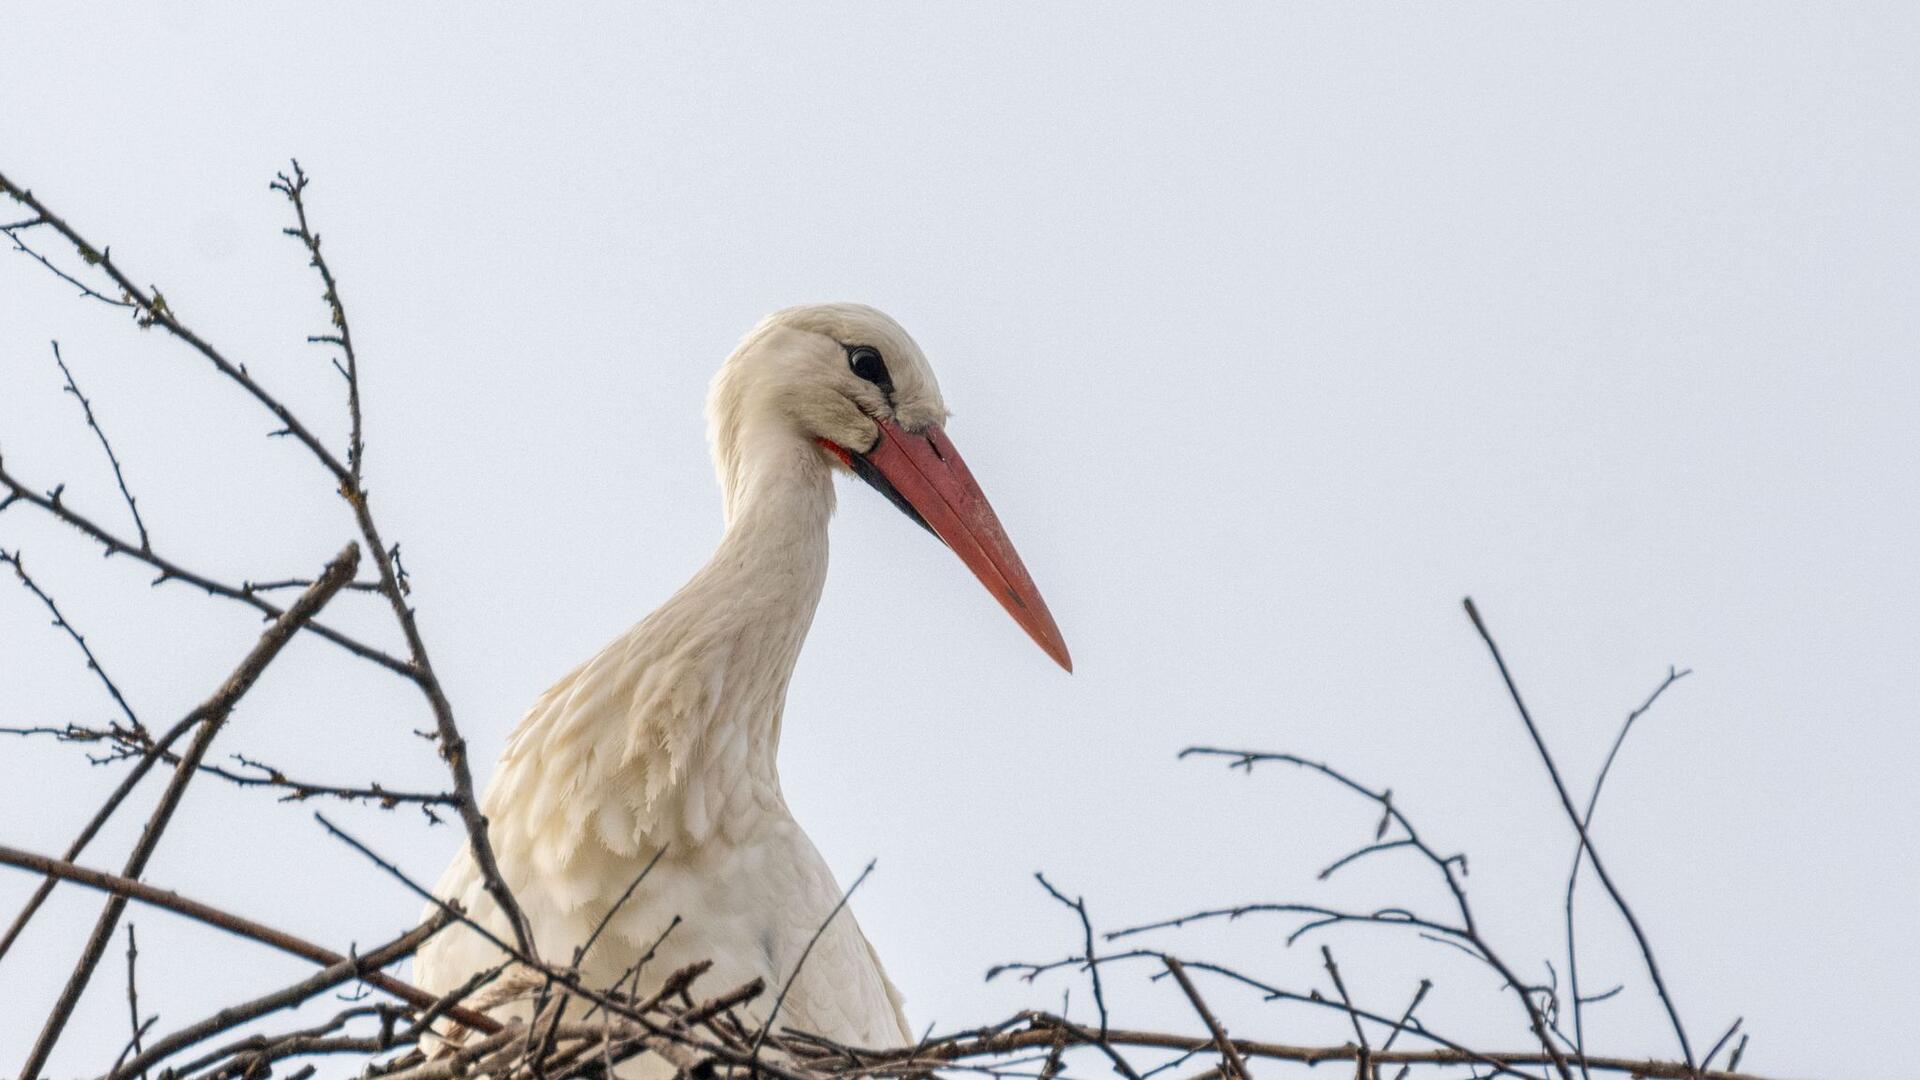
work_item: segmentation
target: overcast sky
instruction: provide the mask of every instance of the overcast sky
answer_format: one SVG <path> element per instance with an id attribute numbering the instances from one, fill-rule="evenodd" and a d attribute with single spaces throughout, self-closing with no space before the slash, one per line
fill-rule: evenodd
<path id="1" fill-rule="evenodd" d="M 1108 927 L 1256 899 L 1443 908 L 1432 880 L 1393 856 L 1328 885 L 1313 873 L 1372 834 L 1373 812 L 1294 773 L 1235 774 L 1173 755 L 1195 741 L 1326 757 L 1394 795 L 1441 847 L 1467 849 L 1485 929 L 1527 973 L 1560 956 L 1559 894 L 1572 836 L 1458 600 L 1480 602 L 1566 771 L 1583 793 L 1620 720 L 1674 664 L 1690 668 L 1623 751 L 1595 837 L 1653 937 L 1697 1048 L 1744 1015 L 1753 1070 L 1792 1076 L 1895 1077 L 1912 1067 L 1881 1052 L 1918 1010 L 1914 769 L 1920 762 L 1920 205 L 1920 17 L 1912 5 L 1748 4 L 1031 7 L 973 4 L 490 9 L 266 4 L 148 9 L 11 4 L 0 18 L 0 170 L 34 190 L 338 441 L 339 382 L 303 337 L 324 327 L 314 283 L 266 182 L 296 154 L 362 347 L 372 490 L 483 774 L 521 711 L 547 684 L 659 603 L 705 559 L 721 525 L 700 413 L 708 379 L 739 336 L 769 309 L 817 299 L 875 303 L 917 335 L 956 413 L 948 429 L 997 506 L 1072 646 L 1078 673 L 1057 672 L 948 554 L 863 487 L 843 487 L 830 582 L 791 692 L 781 764 L 789 801 L 843 880 L 879 859 L 854 906 L 920 1025 L 959 1026 L 1058 1001 L 1070 981 L 983 984 L 989 964 L 1076 950 L 1077 927 L 1029 878 L 1044 869 Z M 47 348 L 56 336 L 120 450 L 157 545 L 236 579 L 310 574 L 351 532 L 322 475 L 207 366 L 10 254 L 0 260 L 0 444 L 11 468 L 112 522 L 122 511 Z M 197 783 L 147 878 L 337 946 L 387 938 L 418 912 L 416 901 L 321 835 L 307 807 Z M 258 632 L 247 615 L 148 576 L 18 507 L 0 526 L 155 724 L 205 696 Z M 302 639 L 248 699 L 218 746 L 347 781 L 437 782 L 417 697 L 319 641 Z M 1409 938 L 1332 937 L 1363 1002 L 1396 1013 L 1424 973 L 1440 984 L 1427 1018 L 1492 1044 L 1524 1041 L 1497 983 L 1450 951 Z M 158 913 L 138 912 L 146 1002 L 168 1030 L 303 969 Z M 110 706 L 30 596 L 0 582 L 0 725 L 104 719 Z M 116 777 L 69 746 L 0 742 L 0 842 L 57 852 Z M 23 1056 L 99 904 L 68 890 L 0 969 L 0 1070 Z M 1589 1014 L 1594 1043 L 1629 1055 L 1673 1050 L 1627 940 L 1591 894 L 1586 979 L 1630 990 Z M 1317 949 L 1280 945 L 1280 921 L 1159 939 L 1302 990 L 1322 983 Z M 116 946 L 54 1075 L 99 1072 L 118 1050 L 125 1023 Z M 342 808 L 339 817 L 428 880 L 460 839 L 405 815 Z M 1341 1023 L 1208 985 L 1237 1034 L 1341 1042 Z M 1164 985 L 1113 990 L 1125 1024 L 1195 1029 L 1184 1003 Z M 143 810 L 127 813 L 86 861 L 117 867 Z M 338 618 L 386 635 L 375 600 L 345 597 Z M 17 908 L 33 879 L 0 871 L 0 912 Z"/>

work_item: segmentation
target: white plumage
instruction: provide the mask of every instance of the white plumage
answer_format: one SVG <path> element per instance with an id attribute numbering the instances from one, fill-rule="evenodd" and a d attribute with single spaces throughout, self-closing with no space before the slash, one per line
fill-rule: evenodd
<path id="1" fill-rule="evenodd" d="M 1058 635 L 1032 587 L 985 502 L 963 507 L 965 492 L 942 502 L 917 469 L 965 469 L 944 441 L 945 406 L 924 356 L 898 324 L 870 307 L 829 305 L 784 310 L 763 321 L 737 348 L 714 381 L 709 403 L 710 437 L 725 501 L 726 532 L 711 560 L 668 602 L 545 692 L 514 731 L 482 801 L 500 863 L 545 957 L 569 958 L 656 851 L 666 851 L 642 887 L 617 912 L 581 966 L 586 983 L 604 988 L 619 979 L 676 915 L 683 919 L 641 978 L 642 988 L 689 962 L 710 959 L 709 994 L 761 976 L 774 991 L 794 977 L 779 1022 L 849 1043 L 879 1047 L 911 1042 L 898 995 L 849 910 L 834 918 L 795 977 L 803 949 L 840 900 L 841 889 L 783 801 L 776 761 L 785 692 L 825 581 L 834 469 L 851 464 L 955 548 L 1050 653 Z M 416 958 L 414 978 L 426 990 L 444 992 L 504 958 L 480 936 L 457 927 L 436 937 Z M 464 847 L 436 889 L 503 937 L 511 937 Z M 907 465 L 898 445 L 880 450 L 886 439 L 912 444 L 921 466 Z M 884 379 L 876 381 L 862 348 L 882 358 Z M 947 520 L 957 511 L 976 531 L 956 530 Z M 771 991 L 747 1010 L 764 1018 Z M 941 491 L 961 482 L 935 476 Z"/>

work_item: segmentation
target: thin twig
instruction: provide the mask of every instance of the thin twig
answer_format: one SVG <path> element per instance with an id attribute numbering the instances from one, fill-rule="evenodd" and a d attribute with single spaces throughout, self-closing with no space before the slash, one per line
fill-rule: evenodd
<path id="1" fill-rule="evenodd" d="M 454 806 L 455 798 L 451 793 L 410 791 L 391 788 L 375 780 L 364 786 L 341 785 L 296 779 L 278 768 L 238 753 L 231 755 L 237 768 L 203 762 L 197 767 L 201 773 L 214 776 L 242 788 L 267 788 L 282 791 L 279 802 L 299 802 L 319 798 L 374 805 L 387 810 L 402 805 L 418 805 L 430 824 L 442 821 L 433 808 Z M 111 764 L 130 759 L 144 760 L 152 754 L 166 764 L 177 764 L 181 759 L 166 746 L 158 745 L 149 734 L 127 730 L 118 726 L 102 728 L 69 723 L 65 726 L 0 727 L 0 735 L 27 737 L 46 736 L 62 742 L 108 745 L 106 753 L 88 758 L 95 765 Z"/>
<path id="2" fill-rule="evenodd" d="M 149 1018 L 134 1029 L 133 1037 L 123 1047 L 113 1064 L 113 1069 L 118 1069 L 123 1062 L 136 1050 L 140 1041 L 146 1034 L 158 1021 L 158 1015 Z"/>
<path id="3" fill-rule="evenodd" d="M 1328 946 L 1322 945 L 1321 950 L 1325 968 L 1329 973 L 1342 1005 L 1351 1022 L 1360 1052 L 1357 1062 L 1357 1076 L 1363 1080 L 1373 1068 L 1372 1049 L 1359 1015 L 1347 990 L 1337 965 Z"/>
<path id="4" fill-rule="evenodd" d="M 1019 1030 L 985 1034 L 887 1054 L 873 1054 L 862 1058 L 862 1068 L 902 1074 L 917 1066 L 934 1067 L 980 1057 L 1048 1047 L 1063 1036 L 1070 1045 L 1094 1046 L 1098 1034 L 1091 1029 L 1041 1014 L 1027 1014 L 1029 1026 Z M 1431 1050 L 1375 1051 L 1374 1060 L 1380 1065 L 1457 1066 L 1481 1065 L 1511 1076 L 1518 1067 L 1551 1065 L 1550 1059 L 1540 1051 L 1488 1054 L 1443 1045 Z M 1355 1046 L 1306 1046 L 1234 1038 L 1231 1043 L 1242 1056 L 1312 1065 L 1356 1061 L 1360 1049 Z M 1593 1068 L 1656 1080 L 1759 1080 L 1762 1078 L 1731 1072 L 1699 1072 L 1677 1062 L 1650 1061 L 1643 1058 L 1594 1057 Z M 1114 1027 L 1108 1034 L 1112 1044 L 1184 1052 L 1215 1050 L 1211 1036 L 1194 1037 Z M 1408 1030 L 1425 1038 L 1432 1035 L 1414 1024 Z M 1312 1000 L 1313 1005 L 1338 1009 L 1338 1003 Z M 1363 1013 L 1370 1020 L 1386 1025 L 1392 1020 Z M 1211 967 L 1187 961 L 1189 968 Z"/>
<path id="5" fill-rule="evenodd" d="M 42 217 L 33 221 L 10 225 L 1 230 L 14 244 L 16 250 L 34 259 L 55 276 L 77 289 L 81 297 L 95 300 L 111 306 L 137 310 L 137 305 L 129 299 L 116 299 L 102 294 L 60 268 L 42 254 L 22 241 L 16 233 L 31 225 L 47 224 Z"/>
<path id="6" fill-rule="evenodd" d="M 66 381 L 65 391 L 75 397 L 82 408 L 87 425 L 95 434 L 109 461 L 116 483 L 140 536 L 140 546 L 143 551 L 151 549 L 148 532 L 137 506 L 137 501 L 128 488 L 120 462 L 112 447 L 104 430 L 97 421 L 90 400 L 82 393 L 61 354 L 58 340 L 51 342 L 57 363 Z"/>
<path id="7" fill-rule="evenodd" d="M 57 487 L 46 495 L 8 471 L 0 457 L 0 486 L 6 489 L 9 501 L 23 502 L 44 511 L 79 531 L 104 548 L 107 556 L 126 554 L 159 572 L 152 584 L 177 581 L 193 586 L 212 596 L 233 600 L 251 607 L 268 619 L 279 618 L 286 610 L 243 588 L 229 585 L 187 568 L 152 551 L 143 551 L 137 544 L 121 538 L 65 504 Z M 353 654 L 410 679 L 413 671 L 409 663 L 319 622 L 310 621 L 305 629 L 346 649 Z"/>
<path id="8" fill-rule="evenodd" d="M 199 722 L 197 715 L 189 714 L 152 745 L 98 809 L 63 854 L 63 859 L 69 862 L 78 858 L 107 821 L 154 765 L 160 761 L 167 749 Z M 50 874 L 41 882 L 0 940 L 0 959 L 4 959 L 8 951 L 18 939 L 60 879 Z"/>
<path id="9" fill-rule="evenodd" d="M 94 673 L 127 720 L 132 730 L 144 733 L 144 726 L 126 698 L 98 660 L 85 638 L 66 618 L 53 598 L 40 587 L 24 569 L 21 552 L 17 550 L 10 553 L 0 548 L 0 564 L 10 565 L 21 584 L 40 600 L 53 617 L 53 625 L 66 633 L 84 655 L 87 668 Z"/>
<path id="10" fill-rule="evenodd" d="M 1432 988 L 1433 984 L 1431 980 L 1423 978 L 1416 989 L 1416 993 L 1401 1017 L 1396 1023 L 1383 1043 L 1382 1050 L 1390 1050 L 1400 1034 L 1414 1018 L 1414 1013 Z"/>
<path id="11" fill-rule="evenodd" d="M 1583 840 L 1577 844 L 1565 891 L 1564 908 L 1566 949 L 1576 1057 L 1584 1062 L 1585 1048 L 1583 1014 L 1584 1006 L 1600 998 L 1586 999 L 1580 993 L 1575 911 L 1576 887 L 1588 848 Z M 1629 713 L 1614 740 L 1593 785 L 1581 822 L 1585 829 L 1590 830 L 1602 790 L 1625 740 L 1637 721 L 1648 712 L 1670 686 L 1691 673 L 1691 669 L 1681 671 L 1670 665 L 1666 677 L 1638 707 Z"/>
<path id="12" fill-rule="evenodd" d="M 286 578 L 259 582 L 248 580 L 242 582 L 240 586 L 241 591 L 249 594 L 294 589 L 304 589 L 312 584 L 312 580 L 303 578 Z M 355 581 L 343 586 L 343 591 L 376 592 L 380 591 L 380 583 L 372 581 Z"/>
<path id="13" fill-rule="evenodd" d="M 206 750 L 234 708 L 301 625 L 310 620 L 352 575 L 358 564 L 359 549 L 351 543 L 330 562 L 318 581 L 269 627 L 215 695 L 193 711 L 199 722 L 193 739 L 128 859 L 121 875 L 137 880 L 167 827 Z M 116 894 L 108 901 L 21 1071 L 21 1080 L 37 1080 L 92 975 L 126 905 L 126 897 Z"/>
<path id="14" fill-rule="evenodd" d="M 1243 1080 L 1251 1080 L 1251 1075 L 1242 1057 L 1228 1036 L 1227 1032 L 1204 1001 L 1179 959 L 1170 955 L 1165 958 L 1166 966 L 1206 1026 L 1232 1075 Z"/>
<path id="15" fill-rule="evenodd" d="M 299 802 L 317 798 L 327 798 L 356 803 L 371 803 L 388 810 L 403 804 L 420 806 L 432 822 L 440 821 L 431 808 L 453 806 L 457 801 L 451 793 L 396 790 L 375 781 L 363 786 L 336 785 L 296 779 L 277 768 L 236 753 L 233 757 L 240 767 L 254 770 L 260 775 L 251 775 L 215 765 L 201 765 L 202 770 L 241 787 L 270 787 L 285 791 L 279 802 Z"/>
<path id="16" fill-rule="evenodd" d="M 197 900 L 120 875 L 112 874 L 0 844 L 0 863 L 54 876 L 82 886 L 172 912 L 236 936 L 324 966 L 336 965 L 348 957 L 288 933 Z M 368 972 L 361 980 L 410 1004 L 425 1007 L 436 1004 L 437 996 L 387 976 Z M 492 1021 L 476 1013 L 465 1013 L 461 1021 L 491 1026 Z"/>
<path id="17" fill-rule="evenodd" d="M 136 965 L 138 954 L 135 923 L 129 921 L 127 925 L 127 968 L 126 991 L 131 1033 L 130 1048 L 136 1055 L 142 1051 L 142 1036 L 147 1025 L 141 1022 L 138 999 Z"/>
<path id="18" fill-rule="evenodd" d="M 1421 919 L 1402 909 L 1384 909 L 1369 916 L 1325 911 L 1318 920 L 1305 924 L 1290 936 L 1289 941 L 1322 927 L 1351 921 L 1395 923 L 1434 933 L 1437 939 L 1459 948 L 1494 971 L 1522 1006 L 1529 1026 L 1561 1080 L 1571 1080 L 1572 1068 L 1556 1043 L 1548 1019 L 1534 996 L 1534 991 L 1497 952 L 1480 927 L 1465 889 L 1466 859 L 1462 854 L 1442 855 L 1426 841 L 1387 790 L 1375 790 L 1327 764 L 1291 754 L 1233 750 L 1210 747 L 1188 747 L 1178 757 L 1209 756 L 1229 758 L 1229 766 L 1250 772 L 1257 762 L 1283 763 L 1321 775 L 1379 805 L 1383 818 L 1374 831 L 1373 850 L 1385 850 L 1378 846 L 1390 828 L 1396 827 L 1404 833 L 1405 846 L 1421 855 L 1440 876 L 1453 900 L 1461 924 L 1452 926 Z M 1133 929 L 1129 934 L 1164 926 L 1177 926 L 1196 918 L 1238 914 L 1256 910 L 1287 911 L 1312 914 L 1311 905 L 1253 905 L 1243 908 L 1191 916 Z"/>
<path id="19" fill-rule="evenodd" d="M 1069 899 L 1049 882 L 1041 873 L 1036 872 L 1034 876 L 1044 889 L 1057 901 L 1076 913 L 1082 927 L 1086 961 L 1100 1023 L 1099 1030 L 1105 1032 L 1109 1025 L 1109 1016 L 1098 966 L 1094 953 L 1094 935 L 1083 897 Z"/>
<path id="20" fill-rule="evenodd" d="M 1665 1009 L 1687 1065 L 1691 1068 L 1695 1061 L 1684 1025 L 1659 969 L 1650 941 L 1623 895 L 1608 873 L 1551 755 L 1538 728 L 1525 704 L 1501 653 L 1470 597 L 1463 599 L 1463 606 L 1494 660 L 1506 688 L 1551 779 L 1564 811 L 1576 830 L 1598 877 L 1635 938 L 1655 989 Z"/>
<path id="21" fill-rule="evenodd" d="M 432 919 L 364 955 L 349 955 L 298 982 L 244 1003 L 226 1007 L 206 1018 L 153 1042 L 152 1046 L 112 1072 L 106 1080 L 125 1080 L 182 1050 L 265 1015 L 299 1005 L 335 987 L 355 979 L 367 980 L 368 976 L 409 956 L 448 923 L 446 919 Z"/>
<path id="22" fill-rule="evenodd" d="M 301 241 L 308 252 L 311 265 L 316 269 L 324 284 L 324 296 L 336 334 L 310 336 L 308 341 L 338 346 L 346 359 L 343 372 L 347 383 L 350 426 L 347 460 L 352 480 L 356 485 L 360 482 L 363 451 L 363 433 L 356 353 L 344 306 L 339 296 L 337 283 L 321 252 L 321 237 L 310 229 L 303 196 L 309 180 L 296 159 L 291 161 L 291 176 L 281 172 L 271 187 L 285 195 L 295 210 L 297 227 L 282 231 Z"/>
<path id="23" fill-rule="evenodd" d="M 1728 1029 L 1714 1043 L 1702 1060 L 1701 1067 L 1705 1069 L 1711 1068 L 1712 1062 L 1740 1029 L 1744 1021 L 1743 1017 L 1735 1019 Z"/>
<path id="24" fill-rule="evenodd" d="M 358 365 L 347 318 L 335 278 L 320 251 L 320 237 L 309 228 L 304 192 L 309 180 L 296 160 L 291 162 L 292 176 L 280 175 L 276 185 L 295 209 L 297 229 L 288 231 L 307 247 L 310 261 L 322 277 L 330 319 L 339 331 L 337 342 L 345 356 L 350 422 L 348 465 L 343 469 L 330 458 L 323 458 L 339 480 L 339 492 L 352 509 L 360 532 L 375 562 L 380 592 L 386 597 L 405 640 L 409 656 L 410 676 L 427 700 L 435 721 L 439 751 L 453 779 L 454 805 L 468 834 L 469 848 L 486 890 L 506 919 L 521 952 L 538 955 L 531 926 L 501 872 L 472 778 L 466 742 L 455 721 L 452 708 L 438 679 L 407 597 L 409 590 L 399 563 L 398 546 L 385 543 L 372 513 L 370 498 L 361 481 L 364 453 L 358 379 Z"/>

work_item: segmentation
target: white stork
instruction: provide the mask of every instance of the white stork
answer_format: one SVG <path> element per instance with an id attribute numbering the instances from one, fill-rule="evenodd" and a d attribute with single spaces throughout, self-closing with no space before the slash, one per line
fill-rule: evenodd
<path id="1" fill-rule="evenodd" d="M 848 468 L 948 545 L 1045 652 L 1070 672 L 1066 644 L 994 513 L 940 426 L 949 415 L 923 352 L 895 321 L 868 306 L 836 304 L 790 308 L 763 319 L 729 357 L 712 384 L 708 405 L 710 437 L 724 499 L 725 534 L 711 560 L 665 604 L 545 692 L 513 732 L 482 802 L 500 864 L 544 956 L 564 962 L 607 915 L 650 857 L 665 852 L 640 889 L 618 909 L 581 964 L 585 983 L 604 989 L 619 979 L 677 915 L 684 919 L 645 969 L 639 990 L 689 962 L 710 959 L 712 993 L 761 976 L 771 990 L 751 1009 L 762 1019 L 776 991 L 793 979 L 778 1022 L 851 1044 L 881 1047 L 911 1043 L 898 995 L 849 911 L 829 921 L 842 890 L 783 799 L 776 755 L 787 687 L 825 582 L 834 471 Z M 423 989 L 442 994 L 503 959 L 497 948 L 463 927 L 436 937 L 416 958 L 414 977 Z M 512 938 L 464 846 L 436 889 L 507 940 Z M 823 923 L 828 926 L 801 966 L 802 951 Z"/>

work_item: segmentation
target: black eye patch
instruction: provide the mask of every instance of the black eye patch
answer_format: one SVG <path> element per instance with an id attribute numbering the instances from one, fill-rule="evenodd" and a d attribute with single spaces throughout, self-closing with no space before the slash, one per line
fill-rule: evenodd
<path id="1" fill-rule="evenodd" d="M 890 398 L 893 392 L 893 384 L 885 363 L 878 350 L 872 347 L 863 345 L 847 345 L 846 349 L 850 369 L 859 377 L 875 385 Z"/>

